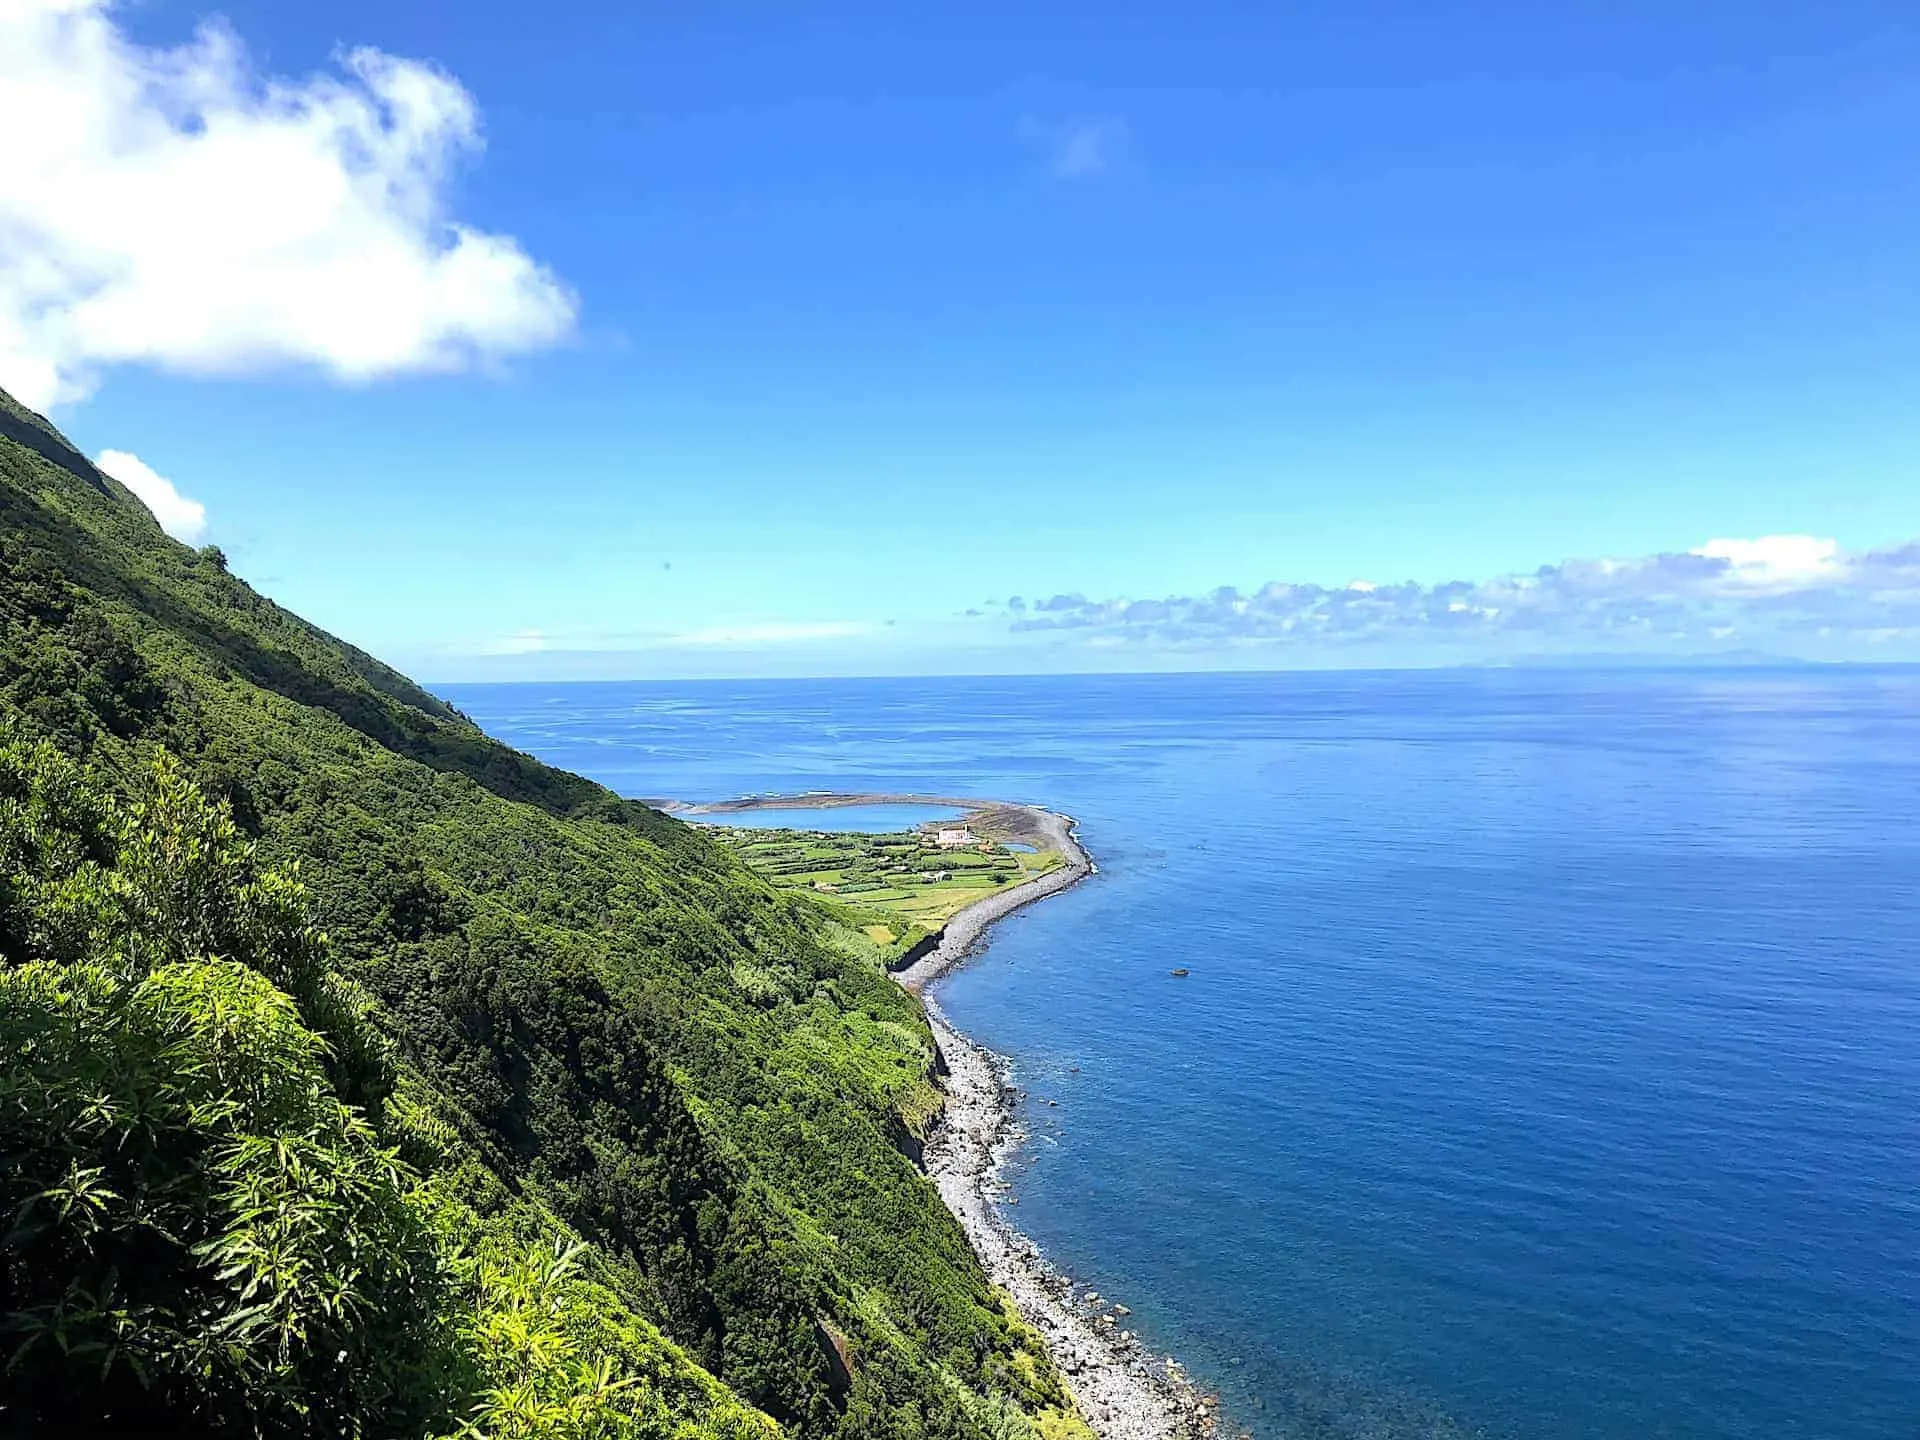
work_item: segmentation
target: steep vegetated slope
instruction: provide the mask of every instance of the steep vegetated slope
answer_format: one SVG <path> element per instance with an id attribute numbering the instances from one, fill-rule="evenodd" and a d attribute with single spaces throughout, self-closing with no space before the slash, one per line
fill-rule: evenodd
<path id="1" fill-rule="evenodd" d="M 886 954 L 842 915 L 772 889 L 700 832 L 504 747 L 406 678 L 282 610 L 229 573 L 220 552 L 183 547 L 39 418 L 0 397 L 0 1426 L 235 1434 L 729 1435 L 993 1437 L 1084 1434 L 1041 1347 L 991 1288 L 911 1157 L 934 1107 L 932 1039 L 915 1004 L 885 977 Z"/>

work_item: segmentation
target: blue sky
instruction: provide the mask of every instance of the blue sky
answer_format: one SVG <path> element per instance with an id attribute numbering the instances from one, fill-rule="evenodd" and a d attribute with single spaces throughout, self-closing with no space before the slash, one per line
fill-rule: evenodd
<path id="1" fill-rule="evenodd" d="M 0 381 L 43 403 L 89 453 L 117 452 L 183 496 L 175 528 L 222 545 L 239 571 L 289 606 L 426 678 L 1457 663 L 1557 652 L 1758 650 L 1836 658 L 1920 658 L 1920 189 L 1920 18 L 1893 3 L 1447 3 L 810 5 L 203 4 L 17 0 L 12 71 L 50 86 L 11 126 L 33 162 L 0 179 L 0 235 L 38 267 L 0 260 Z"/>

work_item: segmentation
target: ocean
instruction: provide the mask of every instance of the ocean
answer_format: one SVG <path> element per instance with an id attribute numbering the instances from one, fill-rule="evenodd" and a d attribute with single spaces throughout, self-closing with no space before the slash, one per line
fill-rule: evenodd
<path id="1" fill-rule="evenodd" d="M 986 952 L 937 991 L 955 1024 L 1014 1060 L 1033 1137 L 1014 1174 L 1015 1221 L 1076 1279 L 1132 1306 L 1135 1329 L 1221 1392 L 1232 1428 L 1259 1437 L 1497 1437 L 1501 1440 L 1907 1440 L 1920 1434 L 1920 670 L 1485 672 L 457 686 L 439 689 L 499 738 L 632 795 L 700 800 L 813 789 L 971 794 L 1036 802 L 1075 815 L 1100 875 L 997 926 Z"/>

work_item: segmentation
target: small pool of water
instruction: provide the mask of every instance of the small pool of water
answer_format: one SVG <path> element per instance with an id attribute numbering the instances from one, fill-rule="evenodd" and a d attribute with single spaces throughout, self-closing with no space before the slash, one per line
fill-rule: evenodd
<path id="1" fill-rule="evenodd" d="M 883 834 L 912 830 L 925 823 L 959 820 L 966 812 L 950 807 L 907 804 L 877 804 L 811 808 L 807 807 L 773 808 L 706 814 L 688 814 L 680 816 L 687 821 L 741 828 L 767 828 Z"/>

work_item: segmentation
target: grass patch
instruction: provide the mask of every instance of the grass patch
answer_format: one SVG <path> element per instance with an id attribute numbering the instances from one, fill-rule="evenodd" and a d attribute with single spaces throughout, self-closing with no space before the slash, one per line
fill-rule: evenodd
<path id="1" fill-rule="evenodd" d="M 923 831 L 875 834 L 744 828 L 718 829 L 715 833 L 751 867 L 779 888 L 809 892 L 878 913 L 885 919 L 860 926 L 864 934 L 878 945 L 893 945 L 902 929 L 937 930 L 962 909 L 994 893 L 1023 884 L 1060 866 L 1064 860 L 1055 850 L 1024 851 L 987 839 L 965 847 L 941 848 Z"/>

